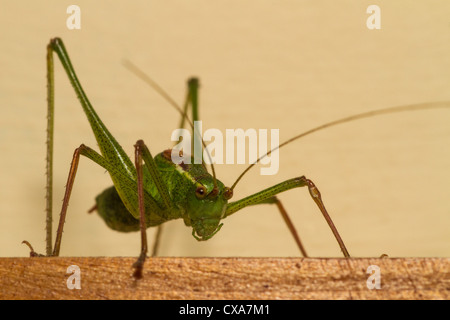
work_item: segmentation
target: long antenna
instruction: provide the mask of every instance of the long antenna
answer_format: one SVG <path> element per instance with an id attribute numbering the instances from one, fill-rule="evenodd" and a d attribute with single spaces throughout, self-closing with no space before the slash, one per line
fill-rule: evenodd
<path id="1" fill-rule="evenodd" d="M 272 149 L 264 155 L 260 157 L 254 162 L 246 168 L 234 183 L 230 189 L 233 190 L 237 184 L 248 171 L 256 164 L 262 159 L 269 155 L 274 151 L 279 149 L 284 146 L 296 140 L 321 130 L 344 123 L 370 117 L 392 113 L 429 109 L 446 108 L 450 108 L 450 102 L 445 101 L 443 102 L 434 102 L 400 106 L 386 108 L 362 113 L 343 118 L 333 121 L 321 125 L 299 134 L 288 140 L 282 143 L 276 147 Z"/>
<path id="2" fill-rule="evenodd" d="M 182 110 L 182 109 L 168 93 L 163 89 L 152 79 L 145 73 L 130 61 L 125 59 L 123 63 L 126 68 L 140 78 L 151 87 L 167 101 L 171 105 L 179 112 L 181 116 L 185 118 L 189 124 L 194 134 L 196 133 L 194 127 L 193 123 L 190 119 L 186 112 Z M 201 136 L 201 141 L 203 146 L 207 152 L 207 153 L 211 167 L 214 183 L 214 187 L 217 188 L 216 175 L 211 156 L 202 137 Z"/>

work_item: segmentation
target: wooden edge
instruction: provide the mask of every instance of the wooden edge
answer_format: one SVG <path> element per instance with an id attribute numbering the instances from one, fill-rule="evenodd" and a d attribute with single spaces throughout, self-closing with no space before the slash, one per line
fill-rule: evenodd
<path id="1" fill-rule="evenodd" d="M 229 300 L 234 299 L 450 299 L 450 258 L 354 258 L 350 259 L 326 258 L 311 259 L 307 258 L 171 258 L 165 257 L 149 258 L 145 264 L 144 278 L 136 281 L 132 276 L 133 271 L 132 266 L 136 259 L 131 257 L 65 257 L 49 258 L 0 258 L 0 299 L 225 299 Z M 72 288 L 76 283 L 80 284 L 81 289 Z M 378 274 L 380 287 L 376 288 Z"/>

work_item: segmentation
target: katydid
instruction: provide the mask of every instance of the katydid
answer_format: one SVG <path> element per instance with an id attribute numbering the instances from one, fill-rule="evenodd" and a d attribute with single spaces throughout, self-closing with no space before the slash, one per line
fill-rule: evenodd
<path id="1" fill-rule="evenodd" d="M 183 219 L 186 226 L 192 227 L 192 236 L 199 241 L 208 240 L 216 234 L 222 226 L 221 220 L 248 206 L 263 204 L 275 204 L 280 212 L 295 240 L 303 256 L 308 256 L 292 223 L 277 195 L 282 192 L 299 187 L 307 187 L 311 196 L 323 215 L 332 231 L 344 256 L 349 259 L 349 253 L 326 209 L 319 191 L 313 182 L 304 176 L 292 178 L 239 200 L 230 202 L 234 189 L 245 173 L 266 156 L 293 141 L 317 131 L 346 122 L 378 115 L 404 111 L 450 107 L 449 103 L 432 103 L 388 108 L 359 114 L 331 122 L 302 133 L 286 141 L 259 158 L 246 169 L 230 187 L 226 187 L 216 176 L 211 163 L 212 174 L 208 172 L 204 163 L 176 164 L 172 162 L 170 149 L 162 152 L 153 157 L 143 140 L 138 140 L 135 145 L 135 158 L 133 163 L 103 123 L 90 103 L 77 77 L 61 38 L 53 38 L 47 46 L 47 59 L 48 111 L 47 135 L 46 244 L 46 256 L 59 256 L 65 218 L 80 156 L 87 157 L 108 171 L 114 184 L 97 196 L 94 208 L 110 228 L 119 231 L 141 231 L 141 252 L 134 266 L 134 276 L 138 278 L 142 276 L 142 272 L 147 253 L 146 227 L 159 226 L 168 220 Z M 76 93 L 98 143 L 100 153 L 82 144 L 75 150 L 69 173 L 54 246 L 52 246 L 52 207 L 54 95 L 54 69 L 53 56 L 54 52 L 58 56 Z M 187 96 L 183 110 L 172 99 L 147 76 L 128 63 L 128 67 L 165 97 L 181 114 L 180 128 L 187 122 L 193 130 L 193 121 L 198 120 L 198 80 L 193 78 L 188 81 Z M 187 112 L 189 105 L 192 110 L 192 120 L 188 117 Z M 37 256 L 29 243 L 24 241 L 31 248 L 31 255 Z"/>

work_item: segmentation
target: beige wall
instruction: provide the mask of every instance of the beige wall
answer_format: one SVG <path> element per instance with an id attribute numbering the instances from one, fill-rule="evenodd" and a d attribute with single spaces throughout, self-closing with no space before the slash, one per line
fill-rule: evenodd
<path id="1" fill-rule="evenodd" d="M 170 134 L 178 123 L 177 112 L 120 64 L 125 57 L 149 73 L 178 101 L 183 101 L 186 77 L 197 74 L 202 80 L 201 111 L 204 128 L 278 128 L 282 141 L 298 133 L 328 121 L 364 111 L 398 105 L 450 99 L 450 6 L 448 1 L 375 1 L 381 7 L 382 30 L 368 30 L 366 9 L 373 1 L 162 1 L 86 1 L 78 1 L 82 13 L 81 30 L 68 30 L 65 23 L 68 1 L 1 1 L 0 14 L 0 151 L 0 256 L 26 256 L 29 250 L 19 242 L 27 238 L 40 253 L 44 251 L 44 177 L 46 106 L 45 47 L 51 37 L 62 36 L 89 98 L 114 135 L 131 156 L 136 139 L 143 138 L 155 154 L 170 146 Z M 327 206 L 351 253 L 356 256 L 450 256 L 450 198 L 449 109 L 406 113 L 369 119 L 323 131 L 281 149 L 279 175 L 263 177 L 254 169 L 234 191 L 237 199 L 289 178 L 305 174 L 319 186 Z M 222 230 L 210 241 L 198 243 L 180 220 L 166 224 L 161 255 L 197 256 L 298 256 L 298 251 L 275 207 L 261 206 L 244 210 L 225 220 Z M 140 236 L 136 233 L 123 235 L 109 230 L 97 216 L 86 214 L 96 194 L 111 184 L 108 174 L 86 159 L 81 159 L 63 239 L 61 255 L 137 255 Z M 96 143 L 70 86 L 57 61 L 56 79 L 55 224 L 73 151 L 81 142 L 96 148 Z M 305 190 L 293 190 L 280 196 L 298 228 L 307 249 L 312 256 L 340 256 L 339 250 L 326 224 Z M 245 167 L 240 165 L 223 165 L 216 168 L 219 178 L 230 186 Z"/>

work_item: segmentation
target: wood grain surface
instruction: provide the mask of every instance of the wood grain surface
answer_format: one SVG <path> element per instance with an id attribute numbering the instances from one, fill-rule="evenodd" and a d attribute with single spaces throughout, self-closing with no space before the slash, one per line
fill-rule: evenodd
<path id="1" fill-rule="evenodd" d="M 341 259 L 327 258 L 315 259 L 293 258 L 171 258 L 159 257 L 146 260 L 143 280 L 135 280 L 132 276 L 133 257 L 60 257 L 56 258 L 0 258 L 0 299 L 7 299 L 450 299 L 450 258 L 385 258 L 381 259 L 363 258 Z M 380 268 L 381 280 L 381 288 L 369 290 L 367 286 L 368 273 L 367 268 L 371 265 L 376 265 Z M 72 265 L 77 265 L 80 269 L 81 289 L 68 289 L 67 281 L 71 275 L 66 269 Z"/>

